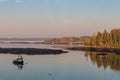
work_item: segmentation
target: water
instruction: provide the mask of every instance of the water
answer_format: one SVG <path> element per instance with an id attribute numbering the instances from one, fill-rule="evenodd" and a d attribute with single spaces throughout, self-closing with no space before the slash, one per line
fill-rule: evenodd
<path id="1" fill-rule="evenodd" d="M 101 56 L 103 55 L 97 55 L 98 53 L 87 52 L 77 51 L 69 51 L 69 53 L 62 54 L 58 55 L 34 55 L 36 56 L 28 55 L 22 55 L 24 59 L 25 63 L 25 64 L 18 67 L 18 66 L 13 64 L 12 62 L 16 57 L 17 59 L 17 55 L 4 54 L 0 54 L 0 80 L 120 80 L 120 56 L 115 54 L 110 53 L 107 55 Z M 51 48 L 51 46 L 50 45 L 34 44 L 8 44 L 10 45 L 4 44 L 0 44 L 0 47 L 26 47 L 45 48 Z"/>

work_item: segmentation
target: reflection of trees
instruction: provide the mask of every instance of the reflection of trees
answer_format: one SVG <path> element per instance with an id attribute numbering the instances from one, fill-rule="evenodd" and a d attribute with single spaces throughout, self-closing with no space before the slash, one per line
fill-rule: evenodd
<path id="1" fill-rule="evenodd" d="M 118 71 L 120 71 L 120 55 L 109 53 L 105 54 L 107 55 L 101 55 L 106 53 L 104 53 L 90 52 L 86 52 L 85 55 L 87 58 L 89 57 L 93 64 L 97 65 L 98 68 L 103 67 L 104 67 L 105 70 L 107 67 L 110 67 L 110 69 Z"/>

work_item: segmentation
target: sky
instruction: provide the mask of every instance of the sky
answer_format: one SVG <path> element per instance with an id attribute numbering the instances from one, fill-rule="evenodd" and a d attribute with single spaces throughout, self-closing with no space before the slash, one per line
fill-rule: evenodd
<path id="1" fill-rule="evenodd" d="M 37 38 L 56 37 L 75 36 L 77 37 L 87 35 L 93 35 L 93 33 L 97 33 L 99 31 L 103 32 L 104 30 L 105 29 L 109 31 L 114 28 L 120 28 L 120 0 L 0 0 L 0 38 L 26 38 L 24 37 L 31 38 Z"/>

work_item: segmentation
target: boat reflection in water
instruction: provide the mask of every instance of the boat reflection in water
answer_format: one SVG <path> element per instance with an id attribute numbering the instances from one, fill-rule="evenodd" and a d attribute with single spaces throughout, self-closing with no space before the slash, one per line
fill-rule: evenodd
<path id="1" fill-rule="evenodd" d="M 18 58 L 14 60 L 13 59 L 13 64 L 17 66 L 19 70 L 22 70 L 23 69 L 24 61 L 22 56 L 18 56 Z"/>
<path id="2" fill-rule="evenodd" d="M 86 52 L 85 55 L 86 58 L 91 60 L 91 61 L 95 66 L 96 64 L 98 68 L 103 67 L 105 69 L 108 67 L 110 67 L 111 70 L 120 71 L 120 55 L 118 55 L 114 53 L 103 53 L 99 52 L 101 53 L 95 52 Z"/>

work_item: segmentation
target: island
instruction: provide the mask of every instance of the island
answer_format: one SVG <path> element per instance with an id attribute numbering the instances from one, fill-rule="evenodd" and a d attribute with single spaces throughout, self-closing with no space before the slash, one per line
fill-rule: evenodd
<path id="1" fill-rule="evenodd" d="M 75 37 L 65 37 L 61 38 L 53 39 L 47 42 L 49 42 L 49 43 L 54 45 L 55 44 L 65 44 L 63 45 L 67 44 L 67 47 L 64 46 L 63 48 L 70 50 L 76 50 L 85 51 L 100 52 L 110 52 L 120 54 L 120 30 L 119 28 L 117 29 L 112 29 L 112 30 L 108 32 L 109 31 L 105 30 L 102 32 L 98 32 L 96 35 L 94 32 L 93 36 L 89 36 Z"/>
<path id="2" fill-rule="evenodd" d="M 55 55 L 65 53 L 67 53 L 67 51 L 60 50 L 52 49 L 46 49 L 32 48 L 0 48 L 0 53 L 5 54 L 15 54 L 22 55 L 20 54 L 31 55 L 44 55 L 51 54 Z"/>

